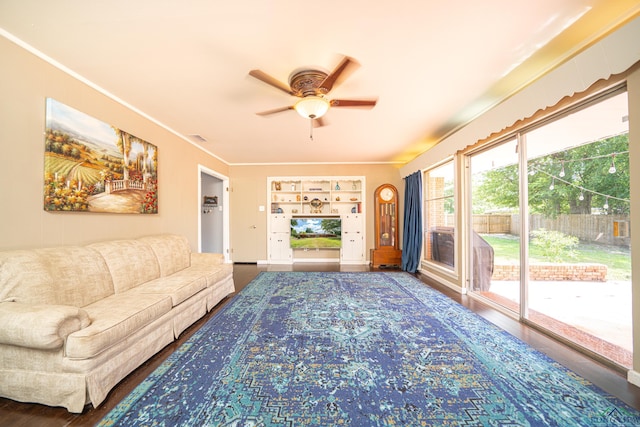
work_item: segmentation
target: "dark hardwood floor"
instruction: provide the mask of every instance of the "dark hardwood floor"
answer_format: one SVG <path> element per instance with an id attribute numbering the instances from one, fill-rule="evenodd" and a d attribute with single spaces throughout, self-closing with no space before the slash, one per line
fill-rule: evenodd
<path id="1" fill-rule="evenodd" d="M 431 286 L 517 337 L 565 366 L 609 393 L 640 410 L 640 388 L 627 382 L 624 374 L 597 362 L 569 347 L 550 338 L 538 331 L 519 322 L 481 302 L 455 292 L 446 287 L 429 281 L 426 276 L 417 275 L 426 285 Z M 137 369 L 112 390 L 105 401 L 97 408 L 88 405 L 82 414 L 72 414 L 61 408 L 53 408 L 37 404 L 22 403 L 0 398 L 0 426 L 24 427 L 93 426 L 211 317 L 221 307 L 228 302 L 227 298 L 217 307 L 183 333 L 178 340 L 169 345 Z M 291 266 L 258 266 L 254 264 L 234 264 L 234 278 L 237 293 L 243 288 L 261 271 L 370 271 L 368 266 L 348 266 L 336 264 L 295 264 Z"/>

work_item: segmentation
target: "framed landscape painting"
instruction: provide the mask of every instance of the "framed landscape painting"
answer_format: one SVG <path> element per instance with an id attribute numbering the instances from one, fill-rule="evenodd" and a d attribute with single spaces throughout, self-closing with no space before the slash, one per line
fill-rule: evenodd
<path id="1" fill-rule="evenodd" d="M 45 158 L 44 163 L 44 210 L 49 211 L 68 211 L 154 214 L 158 213 L 157 173 L 158 169 L 158 151 L 156 146 L 116 127 L 105 123 L 50 98 L 46 98 Z"/>

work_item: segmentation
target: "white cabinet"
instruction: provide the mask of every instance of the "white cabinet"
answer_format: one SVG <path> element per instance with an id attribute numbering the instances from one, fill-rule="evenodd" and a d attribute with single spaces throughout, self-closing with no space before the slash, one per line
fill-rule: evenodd
<path id="1" fill-rule="evenodd" d="M 309 260 L 309 253 L 303 254 L 301 249 L 290 249 L 291 232 L 291 218 L 341 219 L 340 248 L 324 248 L 320 250 L 314 250 L 314 254 L 319 253 L 319 260 L 338 260 L 345 263 L 365 263 L 365 231 L 364 214 L 366 185 L 364 176 L 307 176 L 303 177 L 267 177 L 267 199 L 269 204 L 268 235 L 268 258 L 270 263 L 291 263 L 296 261 L 296 253 L 300 260 Z"/>
<path id="2" fill-rule="evenodd" d="M 289 241 L 290 237 L 289 233 L 271 233 L 270 238 L 270 257 L 269 261 L 274 264 L 283 263 L 287 263 L 287 264 L 292 262 L 292 252 Z"/>
<path id="3" fill-rule="evenodd" d="M 341 262 L 346 263 L 361 263 L 365 261 L 365 257 L 363 225 L 363 214 L 350 214 L 342 215 L 342 237 Z"/>
<path id="4" fill-rule="evenodd" d="M 284 215 L 272 215 L 270 219 L 269 246 L 269 262 L 274 264 L 281 263 L 292 263 L 292 251 L 290 247 L 290 216 Z"/>

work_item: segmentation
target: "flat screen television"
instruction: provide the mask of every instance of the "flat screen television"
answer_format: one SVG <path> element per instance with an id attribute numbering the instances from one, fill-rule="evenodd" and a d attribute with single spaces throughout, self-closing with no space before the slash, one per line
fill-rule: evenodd
<path id="1" fill-rule="evenodd" d="M 292 249 L 337 249 L 341 248 L 341 219 L 338 217 L 296 217 L 291 219 L 291 228 L 290 245 Z"/>

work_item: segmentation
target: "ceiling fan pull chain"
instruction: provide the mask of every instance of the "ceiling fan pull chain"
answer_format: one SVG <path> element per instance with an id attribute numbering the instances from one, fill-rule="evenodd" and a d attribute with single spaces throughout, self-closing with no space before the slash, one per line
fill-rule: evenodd
<path id="1" fill-rule="evenodd" d="M 310 141 L 313 141 L 313 122 L 314 118 L 312 117 L 310 117 Z"/>

